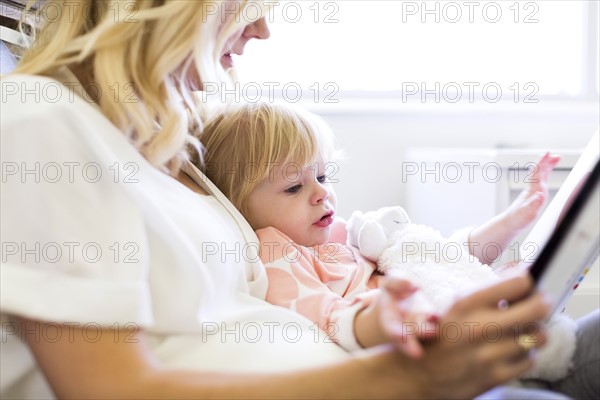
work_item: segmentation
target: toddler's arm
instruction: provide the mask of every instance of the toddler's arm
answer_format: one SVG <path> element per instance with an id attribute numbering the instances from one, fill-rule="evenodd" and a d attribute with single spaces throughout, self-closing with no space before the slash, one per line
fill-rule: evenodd
<path id="1" fill-rule="evenodd" d="M 545 153 L 536 163 L 530 182 L 529 188 L 525 189 L 513 203 L 502 213 L 472 231 L 469 238 L 469 247 L 470 253 L 478 258 L 482 263 L 490 264 L 501 254 L 483 254 L 489 252 L 489 247 L 485 244 L 493 244 L 503 252 L 520 231 L 529 226 L 538 216 L 548 196 L 547 182 L 550 172 L 558 164 L 560 157 Z M 484 247 L 487 251 L 483 252 Z"/>

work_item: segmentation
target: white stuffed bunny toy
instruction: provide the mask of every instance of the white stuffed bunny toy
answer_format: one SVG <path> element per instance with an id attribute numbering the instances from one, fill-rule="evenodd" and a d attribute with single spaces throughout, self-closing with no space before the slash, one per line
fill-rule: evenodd
<path id="1" fill-rule="evenodd" d="M 347 224 L 349 244 L 359 249 L 361 254 L 372 261 L 377 262 L 384 251 L 388 246 L 388 240 L 392 237 L 392 233 L 401 231 L 410 224 L 410 220 L 406 212 L 400 207 L 386 207 L 375 211 L 368 212 L 365 214 L 359 211 L 355 211 Z"/>
<path id="2" fill-rule="evenodd" d="M 386 207 L 378 210 L 365 213 L 356 210 L 347 222 L 348 244 L 357 248 L 363 256 L 376 263 L 378 270 L 384 274 L 393 268 L 396 274 L 410 281 L 420 289 L 412 297 L 410 305 L 414 311 L 442 314 L 452 305 L 458 296 L 502 279 L 488 266 L 480 263 L 478 259 L 470 254 L 467 245 L 467 231 L 460 231 L 447 240 L 440 233 L 426 226 L 413 224 L 405 211 L 400 207 Z M 576 340 L 575 336 L 576 326 L 574 321 L 567 316 L 557 315 L 547 323 L 548 344 L 538 352 L 537 366 L 523 377 L 556 380 L 566 376 L 572 363 Z"/>

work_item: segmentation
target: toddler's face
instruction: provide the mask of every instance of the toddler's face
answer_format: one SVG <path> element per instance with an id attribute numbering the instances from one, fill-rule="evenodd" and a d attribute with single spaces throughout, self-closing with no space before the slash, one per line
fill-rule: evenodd
<path id="1" fill-rule="evenodd" d="M 328 241 L 336 203 L 335 193 L 325 174 L 326 164 L 319 158 L 314 164 L 303 166 L 292 162 L 275 166 L 271 171 L 270 175 L 260 182 L 248 198 L 246 216 L 252 226 L 255 230 L 271 226 L 276 228 L 288 236 L 296 243 L 308 247 L 324 243 Z"/>

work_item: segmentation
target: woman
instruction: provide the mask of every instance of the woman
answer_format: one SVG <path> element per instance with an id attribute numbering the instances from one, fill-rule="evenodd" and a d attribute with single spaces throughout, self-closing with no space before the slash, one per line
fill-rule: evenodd
<path id="1" fill-rule="evenodd" d="M 544 318 L 549 310 L 539 295 L 530 295 L 531 282 L 522 276 L 459 300 L 440 322 L 439 333 L 427 341 L 424 357 L 412 361 L 388 346 L 351 356 L 332 343 L 302 317 L 265 303 L 266 277 L 255 251 L 256 239 L 249 226 L 222 195 L 187 160 L 199 154 L 193 132 L 201 131 L 201 110 L 192 92 L 207 82 L 225 82 L 225 70 L 232 66 L 232 54 L 241 55 L 249 39 L 266 39 L 270 34 L 263 18 L 241 19 L 244 2 L 151 0 L 109 1 L 52 2 L 62 13 L 48 24 L 37 46 L 24 56 L 15 74 L 2 78 L 2 138 L 3 182 L 2 193 L 2 397 L 118 398 L 353 397 L 471 397 L 521 374 L 533 364 L 529 350 L 545 343 L 543 331 L 522 329 Z M 500 327 L 501 338 L 487 341 L 483 329 L 490 324 Z M 406 290 L 402 282 L 389 280 L 386 287 L 402 299 Z M 515 304 L 504 311 L 496 307 L 501 298 Z M 450 336 L 445 327 L 456 328 Z"/>

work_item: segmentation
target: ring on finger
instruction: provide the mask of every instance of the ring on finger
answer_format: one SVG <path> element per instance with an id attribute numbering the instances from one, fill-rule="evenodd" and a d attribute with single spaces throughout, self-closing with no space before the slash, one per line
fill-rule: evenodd
<path id="1" fill-rule="evenodd" d="M 500 299 L 497 305 L 498 309 L 503 311 L 508 309 L 509 307 L 509 302 L 505 299 Z"/>
<path id="2" fill-rule="evenodd" d="M 524 351 L 528 352 L 537 346 L 534 345 L 536 344 L 534 339 L 529 335 L 525 334 L 522 334 L 518 336 L 517 343 Z"/>

